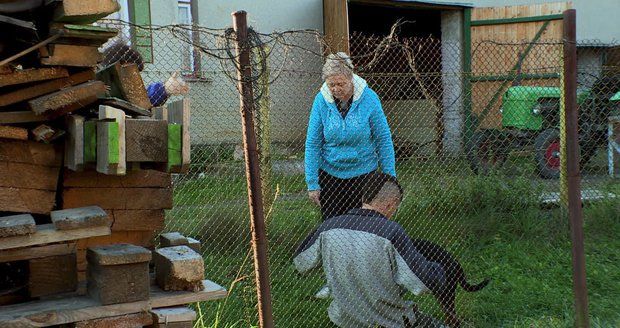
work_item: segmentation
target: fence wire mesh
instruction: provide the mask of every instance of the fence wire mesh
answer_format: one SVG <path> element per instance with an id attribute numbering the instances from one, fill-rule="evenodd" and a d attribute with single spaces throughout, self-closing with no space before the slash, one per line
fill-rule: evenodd
<path id="1" fill-rule="evenodd" d="M 256 125 L 267 228 L 274 318 L 277 327 L 331 327 L 334 320 L 347 327 L 403 327 L 402 314 L 418 313 L 417 318 L 435 318 L 419 326 L 439 326 L 438 322 L 455 323 L 452 314 L 466 327 L 561 327 L 573 325 L 570 241 L 560 182 L 562 40 L 508 43 L 485 40 L 471 44 L 471 73 L 463 69 L 463 45 L 435 39 L 353 34 L 349 40 L 355 75 L 352 94 L 347 94 L 347 81 L 329 81 L 332 88 L 321 90 L 325 48 L 323 36 L 310 30 L 267 34 L 250 31 Z M 135 34 L 150 36 L 152 59 L 141 71 L 145 84 L 167 81 L 173 72 L 179 72 L 190 92 L 171 96 L 191 99 L 192 164 L 189 173 L 174 177 L 174 208 L 166 213 L 166 228 L 201 240 L 207 278 L 227 287 L 229 296 L 224 302 L 200 304 L 199 327 L 244 327 L 257 325 L 256 302 L 236 72 L 235 36 L 231 31 L 184 26 L 138 27 L 116 21 L 102 23 L 120 27 L 120 42 L 131 43 Z M 582 180 L 586 227 L 586 250 L 593 325 L 607 328 L 620 322 L 615 304 L 620 297 L 617 257 L 618 211 L 620 207 L 618 116 L 620 98 L 620 48 L 614 45 L 587 43 L 578 45 L 578 93 Z M 300 276 L 293 262 L 299 244 L 321 224 L 326 211 L 309 200 L 309 191 L 320 185 L 322 205 L 337 204 L 339 212 L 347 201 L 356 208 L 366 187 L 364 178 L 342 181 L 335 178 L 354 178 L 378 168 L 389 172 L 392 159 L 405 196 L 393 219 L 417 244 L 417 252 L 427 251 L 418 240 L 431 241 L 449 253 L 450 257 L 432 247 L 426 257 L 441 264 L 451 287 L 419 295 L 403 294 L 407 303 L 378 304 L 375 300 L 392 301 L 416 284 L 403 282 L 426 279 L 402 242 L 378 232 L 382 223 L 357 225 L 346 229 L 382 238 L 360 240 L 361 233 L 336 234 L 342 240 L 333 245 L 334 233 L 321 233 L 320 268 Z M 490 277 L 490 284 L 478 292 L 468 292 L 456 285 L 460 266 L 472 285 Z M 324 101 L 340 94 L 354 98 L 348 112 L 342 113 Z M 397 281 L 390 286 L 382 280 L 387 269 Z M 391 138 L 381 133 L 381 121 L 386 118 Z M 361 94 L 365 84 L 377 94 Z M 310 123 L 313 103 L 318 120 Z M 454 301 L 454 313 L 445 310 Z M 317 299 L 320 289 L 326 297 Z M 391 160 L 391 140 L 395 155 Z"/>

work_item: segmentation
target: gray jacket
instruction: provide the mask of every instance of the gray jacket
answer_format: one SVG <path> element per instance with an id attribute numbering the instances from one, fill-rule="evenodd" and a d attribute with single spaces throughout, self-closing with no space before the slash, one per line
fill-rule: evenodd
<path id="1" fill-rule="evenodd" d="M 374 327 L 379 326 L 387 328 L 404 327 L 404 317 L 408 317 L 410 322 L 416 322 L 411 303 L 403 299 L 403 295 L 407 290 L 417 295 L 429 290 L 440 290 L 445 282 L 444 269 L 437 263 L 428 261 L 416 250 L 407 234 L 397 222 L 389 220 L 375 211 L 364 209 L 353 209 L 347 214 L 329 219 L 323 223 L 301 243 L 295 255 L 294 262 L 296 268 L 299 272 L 304 273 L 322 264 L 333 300 L 327 311 L 331 321 L 340 327 Z"/>

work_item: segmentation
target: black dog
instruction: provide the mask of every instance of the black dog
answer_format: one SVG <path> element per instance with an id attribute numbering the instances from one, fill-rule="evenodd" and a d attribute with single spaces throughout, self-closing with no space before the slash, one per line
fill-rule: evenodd
<path id="1" fill-rule="evenodd" d="M 476 292 L 487 286 L 490 281 L 488 278 L 476 285 L 472 285 L 468 283 L 462 266 L 454 256 L 440 246 L 429 241 L 425 240 L 415 239 L 413 243 L 417 251 L 429 261 L 439 263 L 444 269 L 446 280 L 445 286 L 440 290 L 433 290 L 431 291 L 440 304 L 446 316 L 446 323 L 451 327 L 455 328 L 460 327 L 461 323 L 456 313 L 455 308 L 456 289 L 458 284 L 467 292 Z"/>

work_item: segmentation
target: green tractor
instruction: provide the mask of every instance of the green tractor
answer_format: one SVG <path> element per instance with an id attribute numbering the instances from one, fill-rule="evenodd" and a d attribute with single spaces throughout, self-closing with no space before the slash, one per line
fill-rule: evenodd
<path id="1" fill-rule="evenodd" d="M 502 98 L 502 129 L 488 129 L 475 132 L 466 147 L 467 156 L 473 170 L 479 174 L 485 174 L 503 164 L 512 150 L 533 149 L 538 173 L 541 177 L 550 179 L 560 177 L 560 107 L 561 89 L 557 87 L 523 86 L 512 86 L 507 89 Z M 589 90 L 578 92 L 577 99 L 579 110 L 579 136 L 581 167 L 593 157 L 598 147 L 605 146 L 607 117 L 617 109 L 620 102 L 620 75 L 600 77 Z"/>

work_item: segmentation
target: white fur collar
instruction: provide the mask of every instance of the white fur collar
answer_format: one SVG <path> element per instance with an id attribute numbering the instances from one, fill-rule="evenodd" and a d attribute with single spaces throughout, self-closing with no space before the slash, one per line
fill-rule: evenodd
<path id="1" fill-rule="evenodd" d="M 355 74 L 353 74 L 352 82 L 354 87 L 353 102 L 358 101 L 361 96 L 363 92 L 367 86 L 366 80 Z M 334 98 L 329 89 L 325 81 L 321 87 L 320 91 L 324 98 L 328 103 L 333 103 L 335 102 Z"/>

